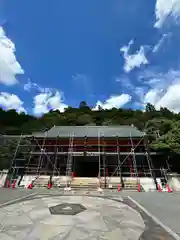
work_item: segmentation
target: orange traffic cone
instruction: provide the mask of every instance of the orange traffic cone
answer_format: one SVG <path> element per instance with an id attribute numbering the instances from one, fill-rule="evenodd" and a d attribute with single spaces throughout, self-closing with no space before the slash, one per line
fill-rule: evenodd
<path id="1" fill-rule="evenodd" d="M 168 193 L 172 193 L 172 190 L 168 184 L 166 184 L 166 186 Z"/>
<path id="2" fill-rule="evenodd" d="M 159 183 L 158 185 L 158 192 L 162 192 L 162 189 Z"/>
<path id="3" fill-rule="evenodd" d="M 122 185 L 118 184 L 118 189 L 117 189 L 119 193 L 121 190 L 121 186 Z"/>
<path id="4" fill-rule="evenodd" d="M 137 190 L 139 192 L 141 192 L 141 185 L 142 184 L 138 183 Z"/>

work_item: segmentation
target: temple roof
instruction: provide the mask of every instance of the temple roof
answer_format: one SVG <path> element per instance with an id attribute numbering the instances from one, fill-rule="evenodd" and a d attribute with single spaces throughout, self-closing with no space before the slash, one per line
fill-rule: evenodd
<path id="1" fill-rule="evenodd" d="M 52 138 L 59 137 L 68 138 L 73 135 L 75 137 L 86 137 L 84 136 L 91 137 L 99 137 L 97 136 L 106 137 L 116 137 L 116 136 L 124 138 L 133 137 L 143 137 L 146 133 L 142 132 L 135 127 L 127 125 L 123 125 L 121 126 L 55 126 L 53 127 L 49 130 L 45 132 L 38 132 L 31 134 L 36 137 L 41 137 Z"/>

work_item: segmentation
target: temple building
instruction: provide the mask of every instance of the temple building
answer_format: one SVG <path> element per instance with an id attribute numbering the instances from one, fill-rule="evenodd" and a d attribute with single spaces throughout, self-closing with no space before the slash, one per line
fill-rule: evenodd
<path id="1" fill-rule="evenodd" d="M 38 175 L 36 176 L 48 175 L 52 177 L 63 176 L 70 176 L 82 178 L 105 177 L 120 177 L 121 179 L 127 177 L 149 177 L 154 178 L 161 166 L 156 164 L 156 170 L 152 159 L 160 158 L 160 152 L 157 158 L 157 153 L 150 151 L 148 144 L 148 136 L 143 132 L 139 131 L 135 126 L 123 125 L 121 126 L 53 126 L 50 130 L 43 132 L 37 132 L 27 136 L 23 135 L 19 136 L 19 141 L 14 158 L 12 162 L 11 169 L 14 178 L 19 175 Z M 28 142 L 28 146 L 24 142 L 25 138 Z"/>

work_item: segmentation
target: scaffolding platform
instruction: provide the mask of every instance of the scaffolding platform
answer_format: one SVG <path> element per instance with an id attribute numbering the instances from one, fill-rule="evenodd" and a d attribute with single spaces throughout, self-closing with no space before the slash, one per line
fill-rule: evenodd
<path id="1" fill-rule="evenodd" d="M 109 182 L 114 181 L 113 179 L 117 179 L 117 184 L 121 184 L 121 188 L 137 188 L 137 183 L 139 178 L 146 177 L 152 178 L 156 186 L 156 173 L 154 165 L 153 167 L 152 157 L 162 153 L 151 152 L 148 142 L 148 136 L 133 127 L 129 128 L 121 127 L 121 130 L 126 130 L 126 136 L 123 136 L 121 131 L 111 127 L 90 127 L 89 130 L 87 126 L 81 128 L 81 133 L 80 137 L 77 133 L 78 126 L 68 128 L 66 127 L 60 128 L 62 132 L 55 131 L 54 128 L 50 130 L 51 135 L 47 132 L 30 136 L 19 136 L 18 144 L 9 171 L 10 178 L 13 179 L 18 176 L 25 176 L 32 175 L 37 177 L 33 184 L 36 186 L 42 185 L 43 180 L 46 187 L 49 178 L 59 184 L 56 185 L 62 185 L 60 178 L 62 177 L 71 178 L 74 173 L 76 175 L 70 183 L 69 179 L 65 184 L 67 185 L 71 184 L 75 187 L 90 186 L 97 186 L 97 179 L 103 179 L 102 183 L 101 183 L 104 188 L 108 188 Z M 91 131 L 91 134 L 83 135 L 83 131 Z M 22 144 L 22 143 L 25 138 L 29 145 Z M 67 136 L 65 136 L 64 129 L 69 131 Z M 105 128 L 104 132 L 100 131 Z"/>

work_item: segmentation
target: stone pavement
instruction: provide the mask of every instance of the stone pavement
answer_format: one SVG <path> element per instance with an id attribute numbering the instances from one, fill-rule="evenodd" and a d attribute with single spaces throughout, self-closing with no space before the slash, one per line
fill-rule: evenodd
<path id="1" fill-rule="evenodd" d="M 129 200 L 126 198 L 118 196 L 114 196 L 113 198 L 105 196 L 88 196 L 84 195 L 80 196 L 71 195 L 67 196 L 63 195 L 56 196 L 45 195 L 40 194 L 36 196 L 32 196 L 30 200 L 20 201 L 10 205 L 0 208 L 0 239 L 3 240 L 53 240 L 59 240 L 57 239 L 70 240 L 88 239 L 109 240 L 134 240 L 138 239 L 145 240 L 154 240 L 161 239 L 172 240 L 173 238 L 163 229 L 152 221 L 151 219 Z"/>
<path id="2" fill-rule="evenodd" d="M 3 188 L 4 187 L 0 188 L 0 206 L 5 203 L 8 202 L 13 201 L 13 200 L 27 197 L 29 195 L 31 196 L 34 192 L 35 191 L 31 192 L 33 191 L 27 191 L 27 189 L 11 189 Z"/>
<path id="3" fill-rule="evenodd" d="M 0 209 L 0 216 L 1 228 L 0 239 L 8 240 L 19 239 L 35 240 L 40 239 L 44 240 L 49 239 L 64 239 L 68 240 L 75 239 L 114 239 L 112 240 L 127 239 L 138 240 L 145 228 L 144 221 L 138 213 L 129 207 L 121 203 L 113 201 L 113 200 L 94 197 L 80 196 L 61 196 L 56 197 L 50 197 L 39 198 L 10 205 Z M 75 215 L 52 215 L 49 210 L 49 207 L 58 205 L 64 203 L 74 203 L 83 205 L 87 209 Z"/>
<path id="4" fill-rule="evenodd" d="M 174 232 L 180 236 L 180 193 L 167 193 L 165 192 L 161 193 L 157 192 L 151 193 L 152 192 L 140 193 L 140 194 L 136 192 L 137 193 L 131 193 L 130 196 L 149 211 L 149 212 L 155 216 L 159 219 L 167 226 L 173 230 Z"/>

